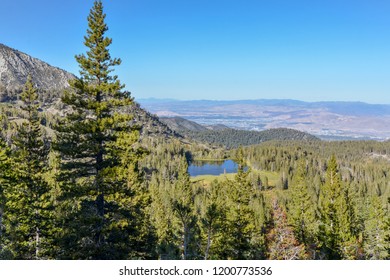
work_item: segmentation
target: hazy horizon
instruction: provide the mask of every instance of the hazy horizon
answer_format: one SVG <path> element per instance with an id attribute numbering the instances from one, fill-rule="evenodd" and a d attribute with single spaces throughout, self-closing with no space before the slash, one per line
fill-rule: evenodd
<path id="1" fill-rule="evenodd" d="M 249 101 L 289 101 L 307 103 L 361 103 L 371 105 L 389 105 L 390 107 L 390 102 L 388 103 L 372 103 L 356 100 L 358 101 L 338 100 L 324 100 L 312 101 L 304 100 L 289 98 L 251 98 L 245 99 L 247 98 L 239 99 L 211 99 L 213 98 L 205 99 L 183 99 L 175 98 L 153 97 L 143 97 L 139 98 L 135 97 L 135 101 L 139 101 L 141 100 L 148 101 L 146 100 L 167 101 L 175 101 L 182 102 L 201 101 L 224 102 L 231 102 L 238 101 L 236 102 Z"/>

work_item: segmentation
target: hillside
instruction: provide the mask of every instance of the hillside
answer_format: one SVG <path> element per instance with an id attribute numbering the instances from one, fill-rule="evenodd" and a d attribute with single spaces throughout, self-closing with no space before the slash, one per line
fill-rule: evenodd
<path id="1" fill-rule="evenodd" d="M 233 129 L 218 130 L 194 131 L 188 131 L 185 135 L 195 140 L 215 145 L 222 145 L 229 149 L 236 148 L 240 146 L 246 146 L 259 144 L 268 141 L 276 140 L 289 141 L 319 141 L 319 138 L 316 137 L 307 133 L 292 129 L 282 128 L 278 128 L 274 129 L 270 129 L 262 131 L 249 131 Z"/>
<path id="2" fill-rule="evenodd" d="M 134 102 L 129 111 L 133 116 L 134 120 L 132 124 L 140 126 L 140 131 L 141 137 L 144 137 L 152 135 L 157 135 L 162 136 L 166 138 L 173 137 L 177 138 L 182 139 L 182 136 L 177 132 L 172 129 L 158 118 L 158 117 L 141 108 L 137 102 Z"/>
<path id="3" fill-rule="evenodd" d="M 292 129 L 282 128 L 270 129 L 262 131 L 248 131 L 229 128 L 223 125 L 211 125 L 205 126 L 189 120 L 179 117 L 160 117 L 160 120 L 167 125 L 170 129 L 188 137 L 189 138 L 197 141 L 214 145 L 222 145 L 229 149 L 238 147 L 239 146 L 245 146 L 259 144 L 266 141 L 277 140 L 291 140 L 314 141 L 320 140 L 318 138 L 307 133 Z"/>

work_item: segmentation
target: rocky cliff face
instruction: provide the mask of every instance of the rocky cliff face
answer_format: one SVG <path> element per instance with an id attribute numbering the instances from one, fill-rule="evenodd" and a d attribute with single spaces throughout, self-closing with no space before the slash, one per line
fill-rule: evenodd
<path id="1" fill-rule="evenodd" d="M 52 66 L 38 59 L 32 57 L 26 54 L 1 44 L 0 45 L 0 91 L 12 91 L 20 89 L 24 85 L 29 74 L 32 76 L 33 81 L 40 90 L 61 90 L 69 86 L 68 80 L 73 79 L 74 75 L 63 70 Z"/>

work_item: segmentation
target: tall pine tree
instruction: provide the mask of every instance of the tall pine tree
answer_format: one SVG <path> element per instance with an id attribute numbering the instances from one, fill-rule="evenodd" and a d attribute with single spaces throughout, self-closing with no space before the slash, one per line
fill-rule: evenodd
<path id="1" fill-rule="evenodd" d="M 228 182 L 228 209 L 226 218 L 228 225 L 226 239 L 226 258 L 242 260 L 250 258 L 251 248 L 251 239 L 255 230 L 254 218 L 255 216 L 253 210 L 250 206 L 250 204 L 254 190 L 251 185 L 248 176 L 250 171 L 246 169 L 243 149 L 239 148 L 236 153 L 235 159 L 238 165 L 237 173 L 235 176 L 235 180 Z"/>
<path id="2" fill-rule="evenodd" d="M 328 163 L 325 183 L 320 192 L 320 208 L 321 220 L 319 236 L 323 253 L 330 259 L 353 259 L 359 257 L 359 246 L 357 245 L 358 225 L 356 225 L 358 219 L 355 217 L 354 203 L 355 203 L 349 187 L 342 185 L 337 163 L 335 156 L 333 154 Z"/>
<path id="3" fill-rule="evenodd" d="M 10 187 L 10 178 L 12 172 L 10 155 L 10 151 L 5 142 L 0 135 L 0 259 L 6 259 L 12 257 L 6 252 L 10 252 L 6 249 L 5 234 L 4 236 L 5 230 L 3 221 L 4 209 L 6 200 L 5 199 L 5 190 Z M 1 126 L 0 131 L 1 133 Z"/>
<path id="4" fill-rule="evenodd" d="M 317 231 L 316 214 L 315 205 L 312 198 L 309 193 L 306 178 L 306 163 L 304 159 L 298 162 L 298 168 L 294 178 L 294 180 L 289 190 L 290 190 L 291 199 L 288 205 L 289 210 L 288 213 L 290 223 L 293 225 L 295 234 L 299 242 L 304 244 L 308 252 L 312 252 L 314 248 L 315 236 Z"/>
<path id="5" fill-rule="evenodd" d="M 380 197 L 375 195 L 368 198 L 366 219 L 365 219 L 364 242 L 364 246 L 365 256 L 367 259 L 376 260 L 386 259 L 390 256 L 388 251 L 390 246 L 389 241 L 387 238 L 390 237 L 390 231 L 388 221 L 388 217 L 384 208 Z"/>
<path id="6" fill-rule="evenodd" d="M 221 231 L 223 231 L 226 212 L 224 197 L 221 190 L 220 184 L 217 182 L 212 182 L 209 187 L 203 189 L 203 194 L 198 212 L 200 213 L 200 219 L 198 220 L 201 233 L 202 241 L 203 254 L 205 260 L 210 259 L 215 259 L 217 250 L 218 242 L 224 242 L 224 240 L 221 240 Z"/>
<path id="7" fill-rule="evenodd" d="M 185 260 L 189 258 L 191 254 L 189 250 L 191 239 L 193 238 L 193 234 L 192 229 L 195 223 L 194 206 L 194 197 L 190 180 L 187 169 L 189 168 L 186 161 L 184 157 L 181 161 L 180 166 L 178 166 L 178 176 L 177 181 L 175 187 L 175 192 L 172 201 L 173 208 L 173 212 L 178 219 L 180 225 L 181 245 L 181 258 Z"/>
<path id="8" fill-rule="evenodd" d="M 137 139 L 137 132 L 128 124 L 132 117 L 128 112 L 128 107 L 133 102 L 129 92 L 124 91 L 124 85 L 119 82 L 117 75 L 111 75 L 113 68 L 121 63 L 121 59 L 111 58 L 108 48 L 113 41 L 105 35 L 107 28 L 102 1 L 95 1 L 88 17 L 88 28 L 84 43 L 88 50 L 85 54 L 77 55 L 76 59 L 80 67 L 80 77 L 70 82 L 72 90 L 64 95 L 63 102 L 71 108 L 65 120 L 59 127 L 57 148 L 61 156 L 61 172 L 60 177 L 64 211 L 64 238 L 62 246 L 66 249 L 63 258 L 90 259 L 147 258 L 150 252 L 145 252 L 145 246 L 137 243 L 137 238 L 132 238 L 139 234 L 135 221 L 143 218 L 132 214 L 144 205 L 130 200 L 139 194 L 139 178 L 137 174 L 137 151 L 132 148 Z"/>
<path id="9" fill-rule="evenodd" d="M 48 149 L 44 142 L 42 129 L 40 125 L 40 120 L 38 115 L 37 90 L 32 83 L 31 77 L 29 76 L 21 96 L 23 103 L 21 109 L 27 114 L 27 120 L 17 127 L 17 133 L 13 140 L 13 143 L 16 149 L 12 157 L 13 161 L 12 167 L 14 174 L 14 179 L 12 183 L 9 187 L 5 189 L 5 216 L 6 234 L 9 241 L 9 248 L 13 252 L 14 258 L 21 259 L 43 259 L 52 257 L 51 248 L 51 229 L 53 225 L 51 219 L 51 201 L 49 191 L 49 187 L 45 179 L 45 175 L 47 163 Z"/>

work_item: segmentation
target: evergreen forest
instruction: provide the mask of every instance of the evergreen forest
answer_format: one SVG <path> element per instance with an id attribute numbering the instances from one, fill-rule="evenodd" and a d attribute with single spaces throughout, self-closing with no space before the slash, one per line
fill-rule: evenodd
<path id="1" fill-rule="evenodd" d="M 121 62 L 120 58 L 112 58 L 109 49 L 113 39 L 106 37 L 107 26 L 102 1 L 95 1 L 88 17 L 88 28 L 84 42 L 87 52 L 76 56 L 80 71 L 79 77 L 69 81 L 70 87 L 63 92 L 42 92 L 29 77 L 23 89 L 16 93 L 18 102 L 0 103 L 0 259 L 43 260 L 53 259 L 92 260 L 125 259 L 240 260 L 250 259 L 307 260 L 385 260 L 390 258 L 390 141 L 322 141 L 314 137 L 292 135 L 299 140 L 285 140 L 284 134 L 277 137 L 268 136 L 260 143 L 239 141 L 245 133 L 253 139 L 259 134 L 229 130 L 206 133 L 184 137 L 158 122 L 157 117 L 133 108 L 138 106 L 113 71 Z M 238 173 L 218 176 L 190 177 L 187 167 L 194 159 L 234 159 L 238 166 Z M 59 114 L 44 109 L 47 102 L 53 102 L 60 94 L 62 99 L 56 104 Z M 153 123 L 143 122 L 139 114 L 145 114 Z M 285 129 L 277 133 L 298 133 Z"/>

